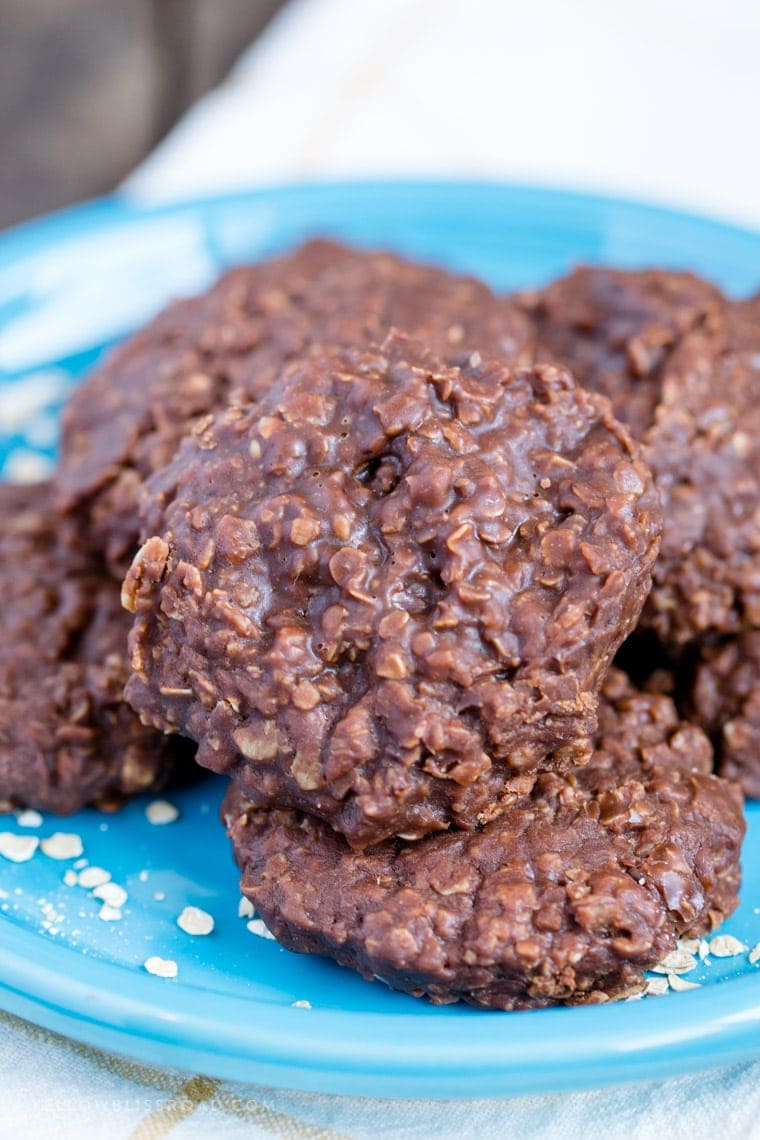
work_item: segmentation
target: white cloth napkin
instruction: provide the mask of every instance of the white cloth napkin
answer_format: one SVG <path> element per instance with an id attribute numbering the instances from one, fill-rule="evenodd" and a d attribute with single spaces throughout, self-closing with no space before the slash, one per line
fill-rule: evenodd
<path id="1" fill-rule="evenodd" d="M 292 179 L 367 175 L 447 175 L 506 178 L 604 190 L 700 209 L 760 226 L 760 64 L 760 4 L 755 0 L 640 0 L 635 6 L 600 0 L 466 0 L 292 0 L 222 87 L 201 101 L 126 183 L 124 192 L 147 201 L 189 197 Z M 0 1137 L 176 1137 L 510 1137 L 561 1140 L 599 1136 L 609 1140 L 677 1136 L 760 1137 L 760 1062 L 673 1080 L 600 1091 L 476 1102 L 388 1102 L 281 1092 L 144 1067 L 65 1040 L 9 1017 L 0 1017 Z"/>
<path id="2" fill-rule="evenodd" d="M 635 5 L 600 0 L 293 0 L 217 91 L 201 101 L 125 185 L 130 193 L 155 201 L 293 179 L 388 175 L 446 175 L 510 179 L 610 192 L 692 208 L 760 225 L 760 2 L 754 0 L 639 0 Z"/>
<path id="3" fill-rule="evenodd" d="M 701 1073 L 677 1080 L 606 1090 L 508 1099 L 440 1102 L 361 1099 L 290 1092 L 223 1082 L 173 1071 L 161 1071 L 80 1045 L 0 1014 L 0 1086 L 3 1090 L 0 1136 L 5 1140 L 50 1140 L 51 1136 L 61 1137 L 154 1140 L 167 1136 L 181 1140 L 285 1137 L 289 1140 L 377 1140 L 378 1136 L 402 1140 L 593 1140 L 640 1140 L 721 1136 L 721 1140 L 743 1140 L 760 1136 L 760 1063 Z"/>

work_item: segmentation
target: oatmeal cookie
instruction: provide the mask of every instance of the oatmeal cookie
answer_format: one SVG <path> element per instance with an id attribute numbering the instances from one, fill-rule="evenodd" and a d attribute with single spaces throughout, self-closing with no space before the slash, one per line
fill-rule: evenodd
<path id="1" fill-rule="evenodd" d="M 681 721 L 668 697 L 635 692 L 623 674 L 613 668 L 604 685 L 594 754 L 588 765 L 570 773 L 541 773 L 531 793 L 517 800 L 502 818 L 475 832 L 451 831 L 409 844 L 397 838 L 358 853 L 323 822 L 296 812 L 256 809 L 236 779 L 222 808 L 242 876 L 241 888 L 277 938 L 289 949 L 325 955 L 391 987 L 442 1002 L 464 1000 L 478 1006 L 509 1010 L 602 1001 L 640 990 L 644 973 L 672 949 L 678 936 L 706 934 L 737 906 L 740 847 L 745 828 L 737 787 L 709 773 L 712 748 L 700 729 Z"/>
<path id="2" fill-rule="evenodd" d="M 146 540 L 127 575 L 123 597 L 135 616 L 128 697 L 145 721 L 196 739 L 200 764 L 224 773 L 239 767 L 251 797 L 316 813 L 360 847 L 394 834 L 417 837 L 453 824 L 472 828 L 504 810 L 537 768 L 565 768 L 586 758 L 601 680 L 619 644 L 635 625 L 650 583 L 660 527 L 659 507 L 648 470 L 606 401 L 577 387 L 566 371 L 549 365 L 515 370 L 493 360 L 449 366 L 398 333 L 381 348 L 318 352 L 291 364 L 265 402 L 254 410 L 236 409 L 201 423 L 170 465 L 152 479 L 142 513 Z"/>

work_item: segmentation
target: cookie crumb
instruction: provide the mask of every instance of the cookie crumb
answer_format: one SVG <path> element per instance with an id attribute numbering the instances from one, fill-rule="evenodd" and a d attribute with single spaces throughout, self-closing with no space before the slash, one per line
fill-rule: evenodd
<path id="1" fill-rule="evenodd" d="M 13 833 L 3 832 L 0 836 L 0 856 L 14 863 L 26 862 L 32 859 L 39 845 L 39 839 L 34 836 L 20 836 Z"/>
<path id="2" fill-rule="evenodd" d="M 308 1000 L 302 999 L 295 1001 L 291 1003 L 291 1008 L 300 1008 L 311 1009 L 312 1007 L 311 1003 Z"/>
<path id="3" fill-rule="evenodd" d="M 146 870 L 140 870 L 138 877 L 139 881 L 143 883 L 147 882 L 149 877 L 149 872 Z"/>
<path id="4" fill-rule="evenodd" d="M 709 943 L 709 950 L 715 956 L 720 958 L 736 956 L 747 951 L 747 946 L 730 934 L 723 934 L 712 938 Z"/>
<path id="5" fill-rule="evenodd" d="M 179 816 L 179 811 L 174 805 L 167 801 L 163 800 L 155 800 L 148 805 L 145 810 L 146 817 L 151 824 L 156 825 L 164 825 L 175 821 Z"/>
<path id="6" fill-rule="evenodd" d="M 65 860 L 77 858 L 83 854 L 83 844 L 80 836 L 75 833 L 56 832 L 49 837 L 41 840 L 40 845 L 41 850 L 47 857 L 57 860 Z"/>
<path id="7" fill-rule="evenodd" d="M 702 940 L 698 938 L 680 938 L 677 943 L 677 948 L 690 954 L 699 954 Z"/>
<path id="8" fill-rule="evenodd" d="M 160 891 L 156 891 L 153 896 L 154 900 L 160 902 L 164 901 L 166 897 L 164 892 Z"/>
<path id="9" fill-rule="evenodd" d="M 247 922 L 247 929 L 253 934 L 265 939 L 272 940 L 276 940 L 275 937 L 261 919 L 255 918 Z"/>
<path id="10" fill-rule="evenodd" d="M 178 971 L 177 963 L 174 960 L 164 959 L 158 956 L 152 956 L 144 961 L 144 969 L 149 973 L 156 976 L 164 978 L 172 978 L 177 977 Z"/>
<path id="11" fill-rule="evenodd" d="M 238 908 L 238 917 L 243 918 L 253 918 L 255 915 L 255 909 L 251 901 L 243 895 L 240 900 Z"/>
<path id="12" fill-rule="evenodd" d="M 753 965 L 760 961 L 760 943 L 758 943 L 749 951 L 749 962 Z"/>
<path id="13" fill-rule="evenodd" d="M 648 980 L 644 992 L 648 996 L 661 996 L 667 993 L 669 988 L 667 977 L 656 977 Z"/>
<path id="14" fill-rule="evenodd" d="M 29 809 L 19 812 L 16 819 L 19 826 L 27 828 L 36 828 L 42 825 L 43 821 L 42 815 L 37 811 L 33 809 Z"/>
<path id="15" fill-rule="evenodd" d="M 195 936 L 202 936 L 210 934 L 214 928 L 214 920 L 212 916 L 200 908 L 193 906 L 186 906 L 176 920 L 177 926 L 186 933 Z"/>
<path id="16" fill-rule="evenodd" d="M 73 869 L 68 869 L 64 872 L 63 879 L 64 884 L 69 887 L 77 885 L 78 881 L 77 873 Z"/>

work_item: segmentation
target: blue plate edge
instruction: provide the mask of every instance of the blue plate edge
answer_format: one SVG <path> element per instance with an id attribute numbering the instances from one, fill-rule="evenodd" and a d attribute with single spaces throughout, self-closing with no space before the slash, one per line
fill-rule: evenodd
<path id="1" fill-rule="evenodd" d="M 680 224 L 706 225 L 736 239 L 760 239 L 760 229 L 728 219 L 628 196 L 584 191 L 576 188 L 530 182 L 505 182 L 497 179 L 389 178 L 332 179 L 277 182 L 250 189 L 198 197 L 183 197 L 155 203 L 127 190 L 113 192 L 81 201 L 24 221 L 0 231 L 5 253 L 15 254 L 14 245 L 24 245 L 59 228 L 83 220 L 89 225 L 95 220 L 105 222 L 165 216 L 263 201 L 273 197 L 307 197 L 378 190 L 382 192 L 417 193 L 422 191 L 436 195 L 482 194 L 488 197 L 537 199 L 596 210 L 628 210 Z"/>
<path id="2" fill-rule="evenodd" d="M 40 952 L 40 936 L 24 930 L 29 943 L 12 955 L 6 946 L 0 950 L 0 971 L 4 976 L 0 986 L 0 1006 L 53 1028 L 52 1021 L 66 1025 L 66 1034 L 94 1045 L 101 1044 L 143 1059 L 155 1049 L 157 1062 L 228 1077 L 237 1069 L 236 1079 L 255 1080 L 265 1071 L 274 1073 L 263 1081 L 280 1087 L 307 1088 L 306 1081 L 314 1078 L 313 1091 L 356 1093 L 358 1084 L 377 1095 L 390 1095 L 381 1089 L 386 1080 L 402 1083 L 406 1040 L 393 1039 L 393 1067 L 380 1076 L 356 1071 L 356 1055 L 348 1038 L 345 1050 L 313 1057 L 313 1066 L 305 1067 L 303 1054 L 304 1032 L 297 1033 L 300 1050 L 297 1060 L 285 1051 L 278 1061 L 265 1054 L 266 1039 L 257 1037 L 258 1056 L 213 1052 L 192 1047 L 180 1040 L 159 1039 L 158 1030 L 181 1023 L 166 1018 L 177 1016 L 170 1009 L 156 1010 L 155 1038 L 146 1038 L 145 1033 L 116 1027 L 107 1021 L 108 1000 L 122 968 L 84 958 L 83 964 L 91 975 L 94 966 L 114 973 L 103 976 L 102 991 L 98 998 L 103 1010 L 102 1018 L 92 1018 L 92 1010 L 83 999 L 78 1015 L 70 1004 L 66 1012 L 54 1001 L 44 1002 L 7 983 L 19 971 L 29 973 L 30 954 Z M 504 1074 L 500 1069 L 489 1069 L 476 1041 L 468 1042 L 474 1053 L 470 1072 L 462 1073 L 460 1056 L 457 1070 L 442 1068 L 443 1056 L 427 1057 L 428 1064 L 438 1065 L 428 1077 L 422 1076 L 418 1054 L 404 1063 L 416 1066 L 415 1075 L 409 1079 L 418 1095 L 443 1099 L 434 1087 L 424 1087 L 426 1080 L 439 1084 L 444 1078 L 450 1089 L 457 1086 L 459 1096 L 496 1096 L 510 1093 L 543 1091 L 547 1066 L 553 1070 L 552 1089 L 590 1087 L 644 1079 L 638 1069 L 656 1064 L 662 1076 L 697 1069 L 694 1054 L 671 1055 L 692 1040 L 688 1027 L 694 1019 L 699 1030 L 698 1050 L 701 1056 L 707 1029 L 713 1022 L 705 1022 L 704 1016 L 686 1017 L 686 1006 L 691 1010 L 720 1003 L 714 1019 L 714 1039 L 721 1051 L 715 1065 L 745 1058 L 760 1051 L 760 1007 L 749 1009 L 739 998 L 738 991 L 753 985 L 754 978 L 743 978 L 732 981 L 732 1003 L 718 986 L 714 992 L 707 989 L 687 995 L 673 995 L 678 1011 L 684 1001 L 682 1035 L 648 1049 L 625 1052 L 626 1061 L 637 1071 L 628 1077 L 620 1071 L 620 1053 L 611 1048 L 609 1067 L 588 1074 L 588 1058 L 581 1052 L 568 1059 L 550 1032 L 551 1020 L 542 1020 L 548 1032 L 544 1050 L 535 1068 Z M 121 221 L 183 214 L 285 196 L 306 197 L 312 194 L 337 194 L 382 189 L 403 193 L 424 192 L 454 197 L 458 194 L 481 194 L 506 201 L 540 196 L 549 201 L 573 202 L 580 208 L 606 210 L 629 210 L 681 224 L 708 225 L 715 231 L 719 230 L 735 240 L 758 240 L 760 234 L 726 222 L 661 206 L 615 197 L 529 185 L 509 185 L 499 182 L 397 179 L 384 181 L 326 182 L 267 187 L 258 190 L 193 200 L 187 199 L 155 206 L 119 194 L 80 204 L 25 224 L 0 235 L 5 256 L 22 256 L 34 243 L 55 240 L 60 229 L 71 231 L 71 221 L 81 230 L 96 221 L 104 225 Z M 355 1014 L 321 1010 L 292 1010 L 272 1005 L 276 1018 L 288 1020 L 302 1032 L 305 1018 L 313 1018 L 325 1026 L 327 1018 L 356 1018 Z M 515 1034 L 513 1064 L 518 1060 L 525 1064 L 527 1042 L 520 1032 Z M 145 976 L 138 979 L 146 994 L 158 994 L 166 982 Z M 508 1021 L 525 1017 L 550 1019 L 556 1011 L 511 1015 Z M 748 1015 L 742 1032 L 737 1030 L 731 1019 Z M 649 1003 L 629 1008 L 634 1019 L 648 1007 Z M 463 1032 L 466 1020 L 456 1022 L 457 1037 L 464 1043 Z M 407 1020 L 419 1025 L 424 1006 Z M 574 1017 L 603 1011 L 589 1009 L 573 1011 Z M 598 1033 L 594 1042 L 596 1054 L 605 1042 Z M 59 954 L 62 948 L 47 940 L 44 945 Z M 365 1019 L 389 1020 L 384 1014 L 370 1014 Z M 285 1078 L 287 1072 L 299 1074 L 292 1085 Z M 509 1063 L 504 1051 L 498 1057 L 500 1067 Z M 441 1028 L 441 1019 L 430 1017 L 431 1027 Z M 482 1082 L 486 1076 L 494 1091 L 484 1091 Z M 484 1018 L 503 1020 L 498 1014 L 483 1014 Z M 335 1069 L 338 1063 L 349 1066 L 343 1073 Z M 94 995 L 92 983 L 80 985 Z M 115 1021 L 120 1013 L 113 1007 L 111 1016 Z M 388 1042 L 381 1053 L 387 1062 Z M 257 1066 L 257 1075 L 248 1071 L 248 1066 Z M 392 1014 L 390 1021 L 406 1015 Z M 495 1047 L 492 1036 L 487 1049 Z M 213 998 L 214 1005 L 218 1007 L 221 999 Z M 86 1020 L 79 1026 L 77 1016 Z M 264 1035 L 266 1026 L 257 1027 Z M 54 971 L 60 984 L 60 971 Z M 75 951 L 68 951 L 77 960 Z"/>
<path id="3" fill-rule="evenodd" d="M 234 1006 L 234 1000 L 216 995 L 201 1001 L 191 1015 L 178 1013 L 168 999 L 173 985 L 161 979 L 129 975 L 133 991 L 137 981 L 143 1008 L 135 1010 L 135 998 L 120 998 L 117 982 L 127 971 L 111 964 L 82 958 L 74 951 L 43 940 L 43 958 L 53 952 L 55 966 L 35 962 L 32 977 L 41 969 L 48 974 L 35 997 L 29 994 L 30 958 L 22 951 L 28 941 L 40 956 L 40 935 L 11 928 L 11 936 L 19 936 L 19 954 L 0 947 L 0 1004 L 4 1010 L 94 1047 L 109 1049 L 145 1063 L 160 1064 L 215 1077 L 295 1090 L 398 1099 L 423 1096 L 432 1099 L 485 1098 L 546 1092 L 546 1069 L 552 1070 L 551 1092 L 644 1082 L 747 1060 L 756 1053 L 760 1036 L 760 1001 L 747 1005 L 740 990 L 757 989 L 755 977 L 733 979 L 729 996 L 722 986 L 626 1006 L 628 1017 L 651 1023 L 651 1003 L 666 1000 L 675 1026 L 645 1048 L 620 1049 L 612 1031 L 590 1036 L 588 1024 L 582 1048 L 568 1049 L 568 1015 L 602 1023 L 607 1006 L 512 1013 L 485 1012 L 468 1023 L 479 1039 L 466 1032 L 466 1020 L 449 1027 L 456 1034 L 457 1055 L 447 1046 L 447 1034 L 439 1032 L 429 1041 L 424 1066 L 416 1045 L 399 1033 L 399 1020 L 418 1027 L 426 1011 L 434 1029 L 446 1028 L 424 1004 L 407 1016 L 281 1008 L 273 1003 L 259 1025 L 233 1035 L 244 1048 L 222 1050 L 201 1042 L 202 1030 L 209 1030 L 203 1006 L 214 1005 L 215 1020 L 224 1025 L 225 1005 Z M 59 954 L 64 952 L 77 963 L 76 971 L 97 975 L 87 980 L 69 976 L 66 1008 L 53 996 L 61 981 Z M 504 1043 L 481 1031 L 491 1025 L 511 1036 L 511 1057 L 504 1052 Z M 721 1006 L 713 1020 L 706 1022 L 698 1006 Z M 563 1033 L 552 1033 L 549 1023 L 561 1012 Z M 706 1063 L 706 1040 L 718 1054 L 714 1064 Z M 26 980 L 25 992 L 11 984 L 14 973 Z M 361 1044 L 364 1070 L 358 1073 L 356 1047 Z M 278 1048 L 272 1048 L 272 1022 L 276 1021 Z M 361 1021 L 361 1034 L 344 1032 Z M 71 1001 L 72 982 L 82 1001 Z M 163 986 L 163 1000 L 148 1001 L 148 994 L 160 995 Z M 287 1037 L 282 1032 L 282 1020 L 290 1023 Z M 391 1034 L 377 1033 L 384 1021 Z M 540 1034 L 539 1020 L 548 1031 Z"/>

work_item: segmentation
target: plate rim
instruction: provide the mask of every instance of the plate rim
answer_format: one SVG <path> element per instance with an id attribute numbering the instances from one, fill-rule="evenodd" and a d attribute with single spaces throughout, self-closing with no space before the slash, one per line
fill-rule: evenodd
<path id="1" fill-rule="evenodd" d="M 329 1009 L 294 1009 L 256 998 L 240 998 L 154 978 L 48 940 L 10 921 L 0 924 L 0 1007 L 81 1041 L 150 1062 L 277 1087 L 342 1094 L 439 1099 L 499 1096 L 548 1091 L 561 1091 L 663 1077 L 741 1060 L 760 1053 L 760 974 L 731 979 L 729 987 L 721 985 L 672 996 L 662 1012 L 652 1002 L 513 1013 L 507 1019 L 490 1012 L 464 1011 L 455 1019 L 455 1049 L 450 1034 L 441 1034 L 441 1012 L 422 1002 L 408 1012 L 362 1013 Z M 608 212 L 709 230 L 718 238 L 760 247 L 760 230 L 658 204 L 555 187 L 485 180 L 364 179 L 287 183 L 250 190 L 155 204 L 119 193 L 81 203 L 0 232 L 0 267 L 95 226 L 108 228 L 139 220 L 217 211 L 229 207 L 301 201 L 368 194 L 423 195 L 452 203 L 465 197 L 505 208 L 561 205 L 564 210 L 600 216 Z M 576 1019 L 572 1056 L 568 1056 L 568 1012 Z M 241 1025 L 241 1009 L 258 1015 Z M 617 1025 L 622 1020 L 629 1034 L 621 1039 Z M 193 1009 L 187 1009 L 186 994 L 193 989 Z M 129 993 L 121 993 L 125 975 L 129 976 Z"/>
<path id="2" fill-rule="evenodd" d="M 615 1085 L 697 1071 L 749 1058 L 760 1047 L 760 976 L 746 975 L 715 986 L 670 996 L 666 1003 L 643 1002 L 525 1011 L 499 1016 L 498 1012 L 461 1009 L 453 1025 L 457 1049 L 451 1049 L 451 1034 L 443 1034 L 440 1011 L 423 1002 L 405 1014 L 294 1008 L 257 998 L 241 998 L 152 977 L 73 950 L 9 921 L 0 925 L 0 1008 L 99 1048 L 107 1048 L 147 1063 L 157 1063 L 208 1075 L 304 1091 L 398 1098 L 413 1096 L 439 1100 L 512 1095 Z M 256 1011 L 256 1021 L 242 1021 L 240 1014 Z M 577 1034 L 569 1034 L 568 1015 L 573 1017 Z M 624 1021 L 629 1034 L 620 1036 L 618 1022 Z M 129 993 L 121 992 L 124 978 L 129 977 Z"/>
<path id="3" fill-rule="evenodd" d="M 732 239 L 760 241 L 760 227 L 716 215 L 705 214 L 668 203 L 538 182 L 481 178 L 404 178 L 388 177 L 278 181 L 248 189 L 197 196 L 184 196 L 156 202 L 127 188 L 85 199 L 15 224 L 0 230 L 0 257 L 23 255 L 25 246 L 38 244 L 41 239 L 52 239 L 59 229 L 69 230 L 82 222 L 89 228 L 93 222 L 105 225 L 148 217 L 158 217 L 265 201 L 269 199 L 327 198 L 336 194 L 399 193 L 425 194 L 443 198 L 467 194 L 514 204 L 541 199 L 548 205 L 558 203 L 580 210 L 630 212 L 679 225 L 705 226 Z"/>

